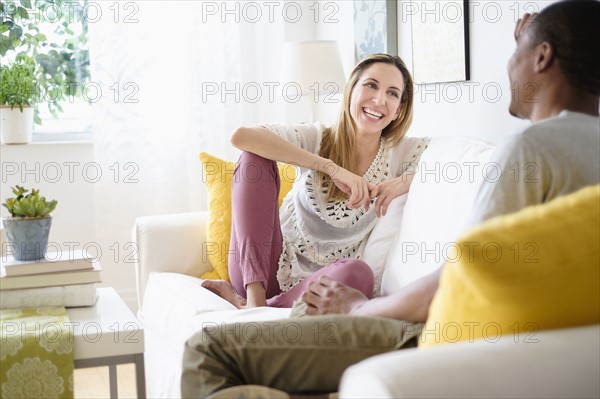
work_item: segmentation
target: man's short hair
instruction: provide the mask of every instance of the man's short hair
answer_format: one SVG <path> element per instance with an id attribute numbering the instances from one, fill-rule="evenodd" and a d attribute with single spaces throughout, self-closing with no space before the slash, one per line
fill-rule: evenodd
<path id="1" fill-rule="evenodd" d="M 535 46 L 543 42 L 548 42 L 553 46 L 560 68 L 567 80 L 575 88 L 596 95 L 600 95 L 600 1 L 594 0 L 562 0 L 543 9 L 537 17 L 532 21 L 530 33 Z"/>

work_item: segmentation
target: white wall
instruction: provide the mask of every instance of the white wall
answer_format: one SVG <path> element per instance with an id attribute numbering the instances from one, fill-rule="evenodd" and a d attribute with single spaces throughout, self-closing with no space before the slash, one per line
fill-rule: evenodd
<path id="1" fill-rule="evenodd" d="M 93 161 L 93 147 L 91 143 L 53 143 L 24 145 L 0 145 L 1 171 L 1 180 L 0 197 L 3 203 L 7 197 L 12 196 L 11 187 L 18 184 L 30 188 L 38 188 L 47 199 L 56 199 L 58 203 L 56 210 L 52 213 L 53 219 L 49 241 L 67 250 L 70 242 L 79 242 L 80 248 L 86 243 L 93 243 L 95 238 L 94 192 L 95 168 Z M 2 206 L 1 216 L 8 216 L 8 211 Z"/>
<path id="2" fill-rule="evenodd" d="M 121 259 L 126 255 L 120 242 L 120 251 L 111 243 L 100 242 L 96 234 L 95 184 L 100 179 L 111 179 L 110 170 L 102 170 L 101 176 L 97 173 L 100 169 L 94 161 L 94 150 L 92 142 L 48 142 L 23 145 L 0 145 L 0 197 L 3 201 L 12 195 L 10 188 L 17 184 L 30 188 L 38 188 L 47 199 L 55 199 L 59 202 L 56 209 L 52 214 L 53 218 L 49 241 L 49 250 L 59 249 L 68 250 L 72 248 L 85 248 L 98 259 L 103 267 L 102 276 L 103 282 L 100 286 L 111 286 L 115 288 L 130 307 L 136 310 L 134 267 L 132 262 L 116 268 L 113 259 L 118 255 Z M 8 211 L 2 206 L 1 216 L 8 216 Z"/>
<path id="3" fill-rule="evenodd" d="M 554 1 L 521 2 L 516 0 L 490 1 L 477 1 L 469 0 L 471 13 L 470 32 L 470 56 L 471 78 L 470 82 L 459 82 L 439 84 L 417 85 L 415 89 L 415 110 L 413 124 L 409 134 L 415 136 L 469 136 L 493 142 L 497 142 L 509 135 L 528 124 L 509 115 L 507 110 L 510 99 L 510 89 L 506 69 L 507 62 L 515 47 L 513 33 L 517 18 L 527 11 L 539 10 Z M 349 73 L 354 63 L 353 1 L 337 1 L 339 22 L 331 23 L 321 20 L 317 29 L 318 39 L 339 41 L 346 72 Z M 399 1 L 398 11 L 400 56 L 408 62 L 411 58 L 410 21 L 404 2 Z M 435 14 L 422 14 L 424 1 L 419 1 L 413 18 L 425 18 L 444 17 L 444 1 L 438 2 L 439 12 Z M 435 9 L 432 1 L 427 1 L 428 10 Z M 324 5 L 332 2 L 325 0 L 320 0 Z"/>

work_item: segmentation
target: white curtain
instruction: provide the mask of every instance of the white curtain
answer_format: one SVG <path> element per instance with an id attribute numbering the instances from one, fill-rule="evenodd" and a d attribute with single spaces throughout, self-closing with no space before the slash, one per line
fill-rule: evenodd
<path id="1" fill-rule="evenodd" d="M 93 97 L 96 90 L 100 94 L 95 106 L 94 146 L 95 158 L 103 175 L 96 185 L 96 226 L 98 243 L 102 250 L 103 280 L 128 296 L 133 294 L 134 280 L 132 264 L 125 269 L 135 248 L 130 243 L 130 233 L 136 217 L 140 216 L 201 210 L 206 209 L 206 193 L 203 186 L 198 153 L 203 150 L 228 159 L 235 159 L 238 153 L 229 144 L 229 136 L 236 127 L 266 120 L 285 120 L 282 105 L 269 99 L 266 90 L 257 102 L 252 89 L 278 79 L 279 59 L 284 37 L 284 21 L 250 23 L 230 17 L 223 22 L 219 15 L 207 15 L 201 1 L 144 1 L 140 2 L 96 2 L 101 9 L 101 17 L 90 25 L 90 51 L 93 84 L 89 86 L 88 96 Z M 234 91 L 222 98 L 223 89 Z M 120 7 L 118 16 L 115 4 Z"/>

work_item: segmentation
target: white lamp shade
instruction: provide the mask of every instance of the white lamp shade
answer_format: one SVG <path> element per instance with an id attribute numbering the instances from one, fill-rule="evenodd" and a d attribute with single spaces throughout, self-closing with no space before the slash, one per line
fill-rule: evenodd
<path id="1" fill-rule="evenodd" d="M 282 85 L 291 84 L 298 85 L 301 89 L 302 95 L 331 94 L 342 92 L 346 83 L 337 42 L 333 41 L 304 41 L 300 42 L 287 42 L 284 47 L 280 81 Z"/>

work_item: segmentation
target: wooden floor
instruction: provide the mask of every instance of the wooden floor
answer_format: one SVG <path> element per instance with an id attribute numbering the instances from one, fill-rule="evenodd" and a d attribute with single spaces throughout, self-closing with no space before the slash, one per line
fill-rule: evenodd
<path id="1" fill-rule="evenodd" d="M 108 367 L 99 367 L 97 368 L 74 369 L 74 395 L 76 399 L 82 399 L 86 398 L 93 399 L 110 398 L 109 379 L 109 374 Z M 117 365 L 118 395 L 119 398 L 136 398 L 135 373 L 135 366 L 132 364 Z"/>

